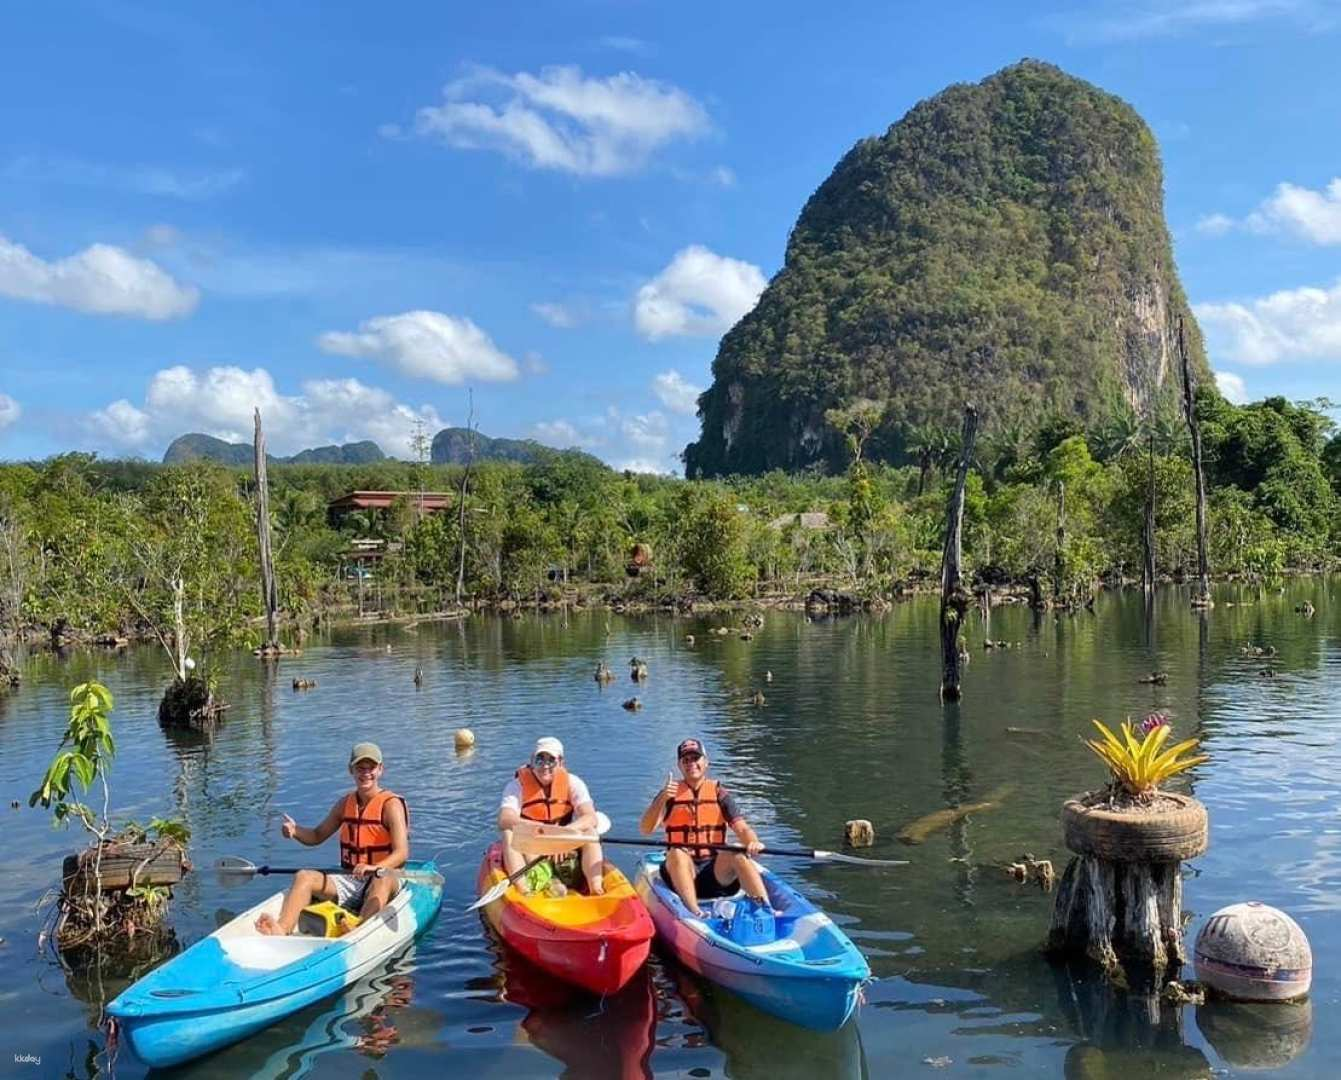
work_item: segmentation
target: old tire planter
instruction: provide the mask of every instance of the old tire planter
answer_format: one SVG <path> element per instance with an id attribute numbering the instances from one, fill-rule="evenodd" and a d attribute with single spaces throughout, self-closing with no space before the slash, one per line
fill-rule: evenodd
<path id="1" fill-rule="evenodd" d="M 1064 841 L 1068 849 L 1082 856 L 1088 855 L 1113 862 L 1165 863 L 1178 862 L 1201 855 L 1207 850 L 1209 835 L 1208 816 L 1204 805 L 1188 796 L 1165 793 L 1164 797 L 1179 802 L 1179 808 L 1153 814 L 1127 813 L 1088 807 L 1081 799 L 1069 799 L 1062 808 Z"/>

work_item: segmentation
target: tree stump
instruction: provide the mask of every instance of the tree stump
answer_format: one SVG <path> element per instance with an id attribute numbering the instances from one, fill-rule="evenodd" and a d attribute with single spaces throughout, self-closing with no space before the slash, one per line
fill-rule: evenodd
<path id="1" fill-rule="evenodd" d="M 1062 813 L 1066 847 L 1076 854 L 1062 875 L 1048 938 L 1048 951 L 1091 959 L 1116 981 L 1134 987 L 1161 982 L 1167 972 L 1176 973 L 1187 958 L 1182 936 L 1182 890 L 1181 861 L 1203 853 L 1208 846 L 1208 820 L 1204 806 L 1189 796 L 1160 793 L 1153 807 L 1114 808 L 1107 805 L 1107 791 L 1067 800 Z"/>

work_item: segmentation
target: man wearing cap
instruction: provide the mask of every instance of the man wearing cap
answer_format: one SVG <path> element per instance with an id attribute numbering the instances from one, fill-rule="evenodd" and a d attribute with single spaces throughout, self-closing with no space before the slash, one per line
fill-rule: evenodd
<path id="1" fill-rule="evenodd" d="M 299 826 L 286 813 L 282 818 L 281 835 L 309 846 L 318 846 L 338 831 L 342 872 L 330 874 L 308 868 L 298 872 L 285 898 L 278 919 L 262 913 L 255 927 L 262 934 L 289 934 L 293 930 L 304 907 L 315 899 L 334 900 L 342 907 L 366 919 L 374 915 L 395 895 L 399 884 L 393 876 L 378 876 L 378 871 L 399 868 L 409 859 L 408 810 L 403 798 L 378 786 L 384 769 L 381 749 L 372 742 L 360 742 L 352 747 L 348 766 L 356 789 L 337 801 L 320 824 L 313 828 Z"/>
<path id="2" fill-rule="evenodd" d="M 555 737 L 541 737 L 536 743 L 530 759 L 517 769 L 504 791 L 497 819 L 501 834 L 504 866 L 509 875 L 521 870 L 528 860 L 512 846 L 512 830 L 524 819 L 541 823 L 572 826 L 579 831 L 597 831 L 596 810 L 587 786 L 580 778 L 565 768 L 563 744 Z M 590 895 L 603 895 L 603 856 L 600 843 L 594 841 L 579 848 L 582 873 Z M 577 886 L 576 867 L 571 858 L 549 857 L 554 873 L 566 886 Z M 515 883 L 523 894 L 531 890 L 532 882 L 524 876 Z"/>
<path id="3" fill-rule="evenodd" d="M 665 787 L 655 796 L 639 822 L 640 831 L 646 836 L 662 825 L 671 844 L 660 872 L 664 881 L 674 888 L 693 916 L 704 917 L 699 901 L 731 895 L 741 888 L 750 897 L 767 903 L 767 895 L 758 866 L 750 859 L 765 849 L 740 811 L 735 798 L 716 781 L 707 777 L 708 759 L 702 740 L 688 737 L 677 746 L 677 758 L 682 780 L 669 773 Z M 747 849 L 748 854 L 718 850 L 717 846 L 727 843 L 727 826 Z"/>

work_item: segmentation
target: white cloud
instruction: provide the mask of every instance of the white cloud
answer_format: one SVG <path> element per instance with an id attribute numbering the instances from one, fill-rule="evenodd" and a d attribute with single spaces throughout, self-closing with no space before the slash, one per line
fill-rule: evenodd
<path id="1" fill-rule="evenodd" d="M 499 350 L 490 337 L 469 319 L 423 310 L 369 319 L 361 324 L 357 332 L 326 332 L 316 342 L 323 351 L 339 355 L 372 359 L 386 364 L 411 377 L 430 379 L 454 386 L 470 380 L 507 381 L 518 377 L 519 367 L 513 358 Z"/>
<path id="2" fill-rule="evenodd" d="M 430 432 L 445 426 L 432 406 L 415 408 L 395 400 L 387 391 L 350 379 L 317 379 L 304 382 L 297 394 L 281 393 L 269 372 L 259 367 L 250 371 L 233 366 L 217 366 L 200 372 L 183 365 L 161 370 L 150 380 L 142 409 L 122 398 L 90 415 L 99 443 L 118 450 L 149 451 L 186 432 L 201 432 L 232 442 L 247 442 L 252 438 L 253 408 L 261 409 L 269 446 L 275 453 L 286 454 L 314 446 L 372 439 L 389 455 L 412 457 L 410 442 L 415 422 L 421 419 Z"/>
<path id="3" fill-rule="evenodd" d="M 6 178 L 43 184 L 65 184 L 75 186 L 117 189 L 148 196 L 173 198 L 185 201 L 202 201 L 221 195 L 243 183 L 247 175 L 244 169 L 234 168 L 211 171 L 184 171 L 155 165 L 109 165 L 68 158 L 45 158 L 26 156 L 11 160 L 2 171 Z"/>
<path id="4" fill-rule="evenodd" d="M 703 392 L 702 388 L 690 384 L 677 370 L 672 369 L 655 376 L 652 387 L 655 394 L 664 406 L 672 412 L 683 415 L 694 415 L 697 411 L 697 398 Z"/>
<path id="5" fill-rule="evenodd" d="M 1248 228 L 1263 233 L 1289 233 L 1318 245 L 1341 245 L 1341 177 L 1333 178 L 1324 190 L 1316 191 L 1284 182 L 1244 221 Z"/>
<path id="6" fill-rule="evenodd" d="M 1096 18 L 1093 10 L 1071 22 L 1073 40 L 1119 41 L 1158 37 L 1172 37 L 1206 28 L 1235 26 L 1276 19 L 1288 19 L 1302 23 L 1309 29 L 1319 29 L 1331 24 L 1331 20 L 1318 0 L 1200 0 L 1172 3 L 1167 0 L 1122 0 L 1108 7 L 1113 10 L 1112 16 Z"/>
<path id="7" fill-rule="evenodd" d="M 615 462 L 612 467 L 618 470 L 640 473 L 667 475 L 675 471 L 669 463 L 664 464 L 645 458 L 632 458 Z"/>
<path id="8" fill-rule="evenodd" d="M 635 37 L 622 35 L 607 35 L 600 38 L 598 44 L 604 48 L 640 55 L 646 55 L 651 51 L 648 43 L 641 39 Z"/>
<path id="9" fill-rule="evenodd" d="M 753 308 L 767 283 L 759 268 L 746 262 L 718 255 L 700 245 L 693 245 L 680 251 L 663 271 L 640 288 L 636 296 L 634 313 L 637 330 L 650 341 L 675 335 L 720 336 Z"/>
<path id="10" fill-rule="evenodd" d="M 621 432 L 629 441 L 641 449 L 652 451 L 665 451 L 669 432 L 666 417 L 658 411 L 654 410 L 644 414 L 638 414 L 623 418 L 620 425 Z"/>
<path id="11" fill-rule="evenodd" d="M 1196 226 L 1197 231 L 1210 235 L 1222 235 L 1233 229 L 1236 224 L 1233 218 L 1221 213 L 1214 213 L 1204 216 L 1197 221 Z"/>
<path id="12" fill-rule="evenodd" d="M 535 168 L 557 170 L 584 176 L 612 176 L 638 171 L 665 143 L 706 133 L 710 125 L 701 103 L 679 88 L 627 72 L 605 78 L 585 77 L 576 66 L 545 67 L 538 76 L 523 72 L 512 75 L 482 67 L 444 87 L 444 103 L 419 109 L 414 126 L 419 135 L 439 136 L 455 148 L 496 150 L 514 157 Z"/>
<path id="13" fill-rule="evenodd" d="M 14 398 L 4 393 L 0 393 L 0 431 L 18 421 L 22 411 L 20 405 Z"/>
<path id="14" fill-rule="evenodd" d="M 1283 361 L 1310 359 L 1341 360 L 1341 280 L 1329 288 L 1306 287 L 1281 291 L 1247 303 L 1211 303 L 1195 305 L 1194 311 L 1207 335 L 1213 355 L 1222 355 L 1229 360 L 1252 365 L 1266 365 Z"/>
<path id="15" fill-rule="evenodd" d="M 578 326 L 578 317 L 570 308 L 563 304 L 552 302 L 542 302 L 530 304 L 531 311 L 551 326 L 564 329 L 570 329 Z"/>
<path id="16" fill-rule="evenodd" d="M 1224 371 L 1215 371 L 1215 379 L 1217 387 L 1224 398 L 1234 404 L 1245 404 L 1249 399 L 1244 379 L 1236 374 Z"/>
<path id="17" fill-rule="evenodd" d="M 71 256 L 48 263 L 23 247 L 0 236 L 0 295 L 16 299 L 56 305 L 88 313 L 134 316 L 157 321 L 185 316 L 196 308 L 200 293 L 193 287 L 181 285 L 153 262 L 134 257 L 122 249 L 97 243 Z"/>
<path id="18" fill-rule="evenodd" d="M 573 447 L 594 447 L 604 445 L 605 437 L 599 433 L 583 430 L 563 417 L 555 420 L 538 422 L 532 428 L 533 437 L 543 443 L 562 449 Z"/>

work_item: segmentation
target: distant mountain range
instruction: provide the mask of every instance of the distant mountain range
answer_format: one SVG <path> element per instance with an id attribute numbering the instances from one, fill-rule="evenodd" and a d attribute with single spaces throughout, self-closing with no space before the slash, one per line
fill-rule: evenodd
<path id="1" fill-rule="evenodd" d="M 205 434 L 193 433 L 180 436 L 169 445 L 163 457 L 163 464 L 173 464 L 202 459 L 232 466 L 250 466 L 253 462 L 253 446 L 248 443 L 231 443 Z M 342 445 L 332 445 L 303 450 L 289 457 L 267 455 L 267 461 L 277 464 L 366 464 L 384 460 L 386 456 L 375 442 L 366 440 Z"/>
<path id="2" fill-rule="evenodd" d="M 529 439 L 492 438 L 466 428 L 443 428 L 433 439 L 431 449 L 431 464 L 463 464 L 469 459 L 477 462 L 482 460 L 507 461 L 528 464 L 557 454 L 585 459 L 590 462 L 603 465 L 598 459 L 578 449 L 558 450 Z"/>
<path id="3" fill-rule="evenodd" d="M 463 464 L 469 459 L 475 461 L 507 461 L 525 464 L 558 454 L 579 457 L 595 464 L 604 465 L 598 459 L 577 449 L 560 451 L 531 440 L 492 438 L 464 428 L 446 428 L 437 433 L 432 442 L 430 459 L 432 464 Z M 250 467 L 253 461 L 253 446 L 249 443 L 231 443 L 205 434 L 193 433 L 180 436 L 169 445 L 163 457 L 163 464 L 175 464 L 195 460 L 207 460 L 230 466 Z M 271 464 L 326 464 L 353 465 L 379 462 L 388 458 L 374 441 L 361 441 L 337 446 L 333 445 L 304 450 L 289 457 L 268 455 Z"/>

